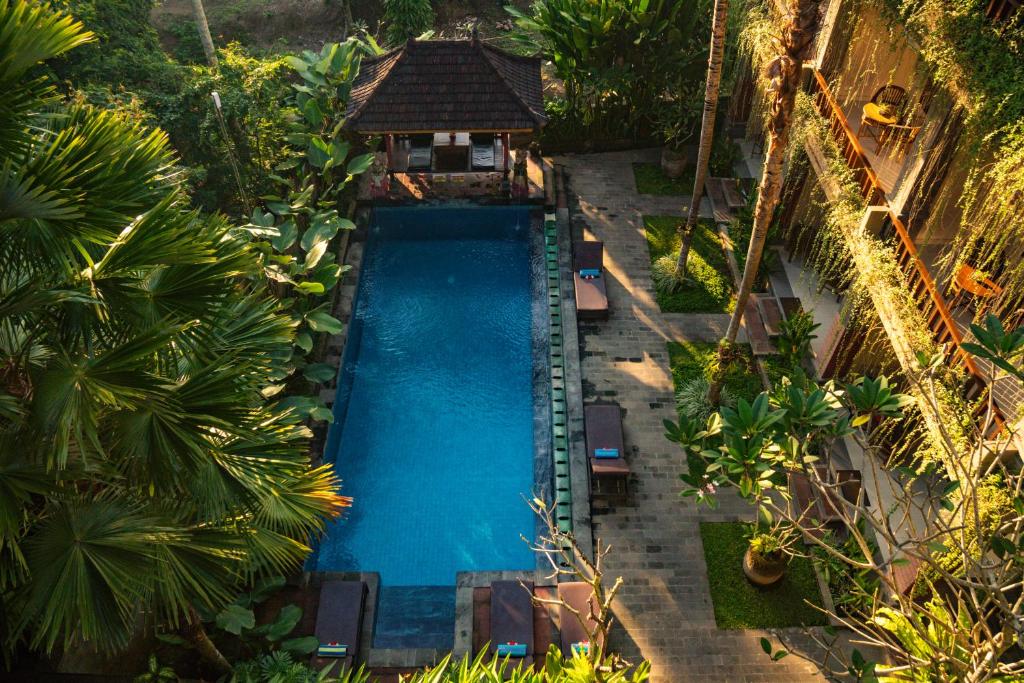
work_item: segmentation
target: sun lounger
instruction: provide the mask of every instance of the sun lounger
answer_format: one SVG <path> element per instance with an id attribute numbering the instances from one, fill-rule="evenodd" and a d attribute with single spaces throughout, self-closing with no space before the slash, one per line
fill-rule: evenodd
<path id="1" fill-rule="evenodd" d="M 624 496 L 628 493 L 628 477 L 631 471 L 624 458 L 625 450 L 619 405 L 593 405 L 585 406 L 585 422 L 586 444 L 590 466 L 592 487 L 595 493 L 613 493 Z M 612 457 L 612 452 L 617 452 L 617 456 Z"/>
<path id="2" fill-rule="evenodd" d="M 603 262 L 603 243 L 598 241 L 582 241 L 573 243 L 573 261 L 574 281 L 576 297 L 577 317 L 582 320 L 603 320 L 608 318 L 608 301 Z M 585 277 L 580 271 L 595 271 L 599 274 L 595 277 Z"/>
<path id="3" fill-rule="evenodd" d="M 358 581 L 326 580 L 321 587 L 315 630 L 315 635 L 320 645 L 316 656 L 322 659 L 342 659 L 346 667 L 351 667 L 357 659 L 367 590 L 366 583 Z"/>
<path id="4" fill-rule="evenodd" d="M 531 598 L 534 583 L 526 581 L 526 589 L 517 581 L 494 581 L 491 585 L 490 619 L 491 631 L 491 651 L 502 657 L 509 656 L 513 661 L 520 660 L 532 665 L 534 650 L 534 625 L 533 604 Z"/>
<path id="5" fill-rule="evenodd" d="M 582 582 L 567 582 L 558 584 L 557 588 L 559 600 L 564 604 L 560 607 L 559 624 L 561 649 L 564 657 L 572 657 L 574 650 L 584 650 L 592 645 L 589 641 L 590 637 L 588 630 L 584 628 L 579 619 L 565 605 L 569 605 L 579 613 L 587 624 L 592 628 L 595 623 L 590 617 L 591 610 L 589 602 L 593 594 L 590 586 Z M 596 643 L 597 646 L 603 646 L 603 643 Z M 597 605 L 593 611 L 597 614 Z"/>

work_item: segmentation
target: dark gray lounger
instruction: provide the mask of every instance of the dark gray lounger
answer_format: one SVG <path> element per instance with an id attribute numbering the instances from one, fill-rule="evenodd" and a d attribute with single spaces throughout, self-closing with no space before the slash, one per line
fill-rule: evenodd
<path id="1" fill-rule="evenodd" d="M 606 320 L 609 313 L 607 291 L 603 266 L 603 242 L 597 241 L 579 241 L 573 243 L 573 266 L 577 313 L 578 320 Z M 600 271 L 600 276 L 590 279 L 585 278 L 580 275 L 580 269 L 592 269 Z"/>
<path id="2" fill-rule="evenodd" d="M 366 584 L 361 581 L 347 581 L 330 579 L 325 581 L 321 588 L 315 630 L 315 635 L 321 645 L 336 644 L 347 646 L 347 654 L 342 659 L 346 667 L 351 667 L 356 660 L 359 650 L 359 643 L 366 597 L 368 592 Z"/>
<path id="3" fill-rule="evenodd" d="M 574 614 L 563 605 L 560 609 L 559 622 L 560 639 L 561 649 L 564 657 L 569 658 L 573 657 L 573 644 L 589 642 L 589 634 Z M 558 584 L 558 595 L 560 600 L 575 609 L 592 628 L 595 622 L 589 617 L 590 613 L 589 601 L 593 594 L 589 585 L 582 582 L 567 582 Z M 596 643 L 597 646 L 603 646 L 603 643 Z M 595 614 L 597 609 L 595 604 Z"/>
<path id="4" fill-rule="evenodd" d="M 621 410 L 617 404 L 585 405 L 585 424 L 586 444 L 592 479 L 592 486 L 595 492 L 602 493 L 607 488 L 614 488 L 615 492 L 625 496 L 627 492 L 628 477 L 630 473 L 630 469 L 624 458 L 625 450 L 621 421 Z M 599 449 L 617 449 L 620 455 L 616 458 L 598 458 L 595 453 Z"/>
<path id="5" fill-rule="evenodd" d="M 534 650 L 534 629 L 533 606 L 531 598 L 534 583 L 525 581 L 526 589 L 517 581 L 494 581 L 491 585 L 490 617 L 491 621 L 491 651 L 496 653 L 499 645 L 509 643 L 526 644 L 526 657 L 511 657 L 510 661 L 514 665 L 518 659 L 532 665 Z"/>

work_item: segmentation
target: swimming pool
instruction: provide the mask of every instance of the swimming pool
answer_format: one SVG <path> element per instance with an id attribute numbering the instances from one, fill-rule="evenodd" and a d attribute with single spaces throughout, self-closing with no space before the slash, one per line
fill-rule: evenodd
<path id="1" fill-rule="evenodd" d="M 533 569 L 536 560 L 519 536 L 533 537 L 535 521 L 523 500 L 535 487 L 535 400 L 534 359 L 539 357 L 534 310 L 537 250 L 531 237 L 529 208 L 517 207 L 416 208 L 376 208 L 372 214 L 338 390 L 325 460 L 334 463 L 345 493 L 355 499 L 349 515 L 330 527 L 315 556 L 316 570 L 380 572 L 381 586 L 374 647 L 452 647 L 456 571 Z"/>

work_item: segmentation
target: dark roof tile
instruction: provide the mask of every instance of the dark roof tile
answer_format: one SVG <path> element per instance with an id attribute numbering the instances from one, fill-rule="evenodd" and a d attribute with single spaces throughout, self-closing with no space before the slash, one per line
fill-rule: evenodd
<path id="1" fill-rule="evenodd" d="M 363 133 L 465 130 L 510 130 L 537 129 L 545 123 L 539 59 L 512 55 L 475 41 L 410 41 L 403 47 L 363 62 L 351 95 L 346 114 L 345 128 Z"/>

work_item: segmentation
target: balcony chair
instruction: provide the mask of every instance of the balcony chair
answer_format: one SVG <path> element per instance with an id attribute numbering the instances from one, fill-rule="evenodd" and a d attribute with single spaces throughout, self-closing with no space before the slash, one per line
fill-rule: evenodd
<path id="1" fill-rule="evenodd" d="M 869 135 L 877 144 L 881 144 L 880 133 L 884 132 L 888 127 L 899 124 L 904 109 L 907 101 L 907 93 L 905 89 L 896 85 L 888 84 L 879 89 L 864 107 L 858 136 Z"/>

